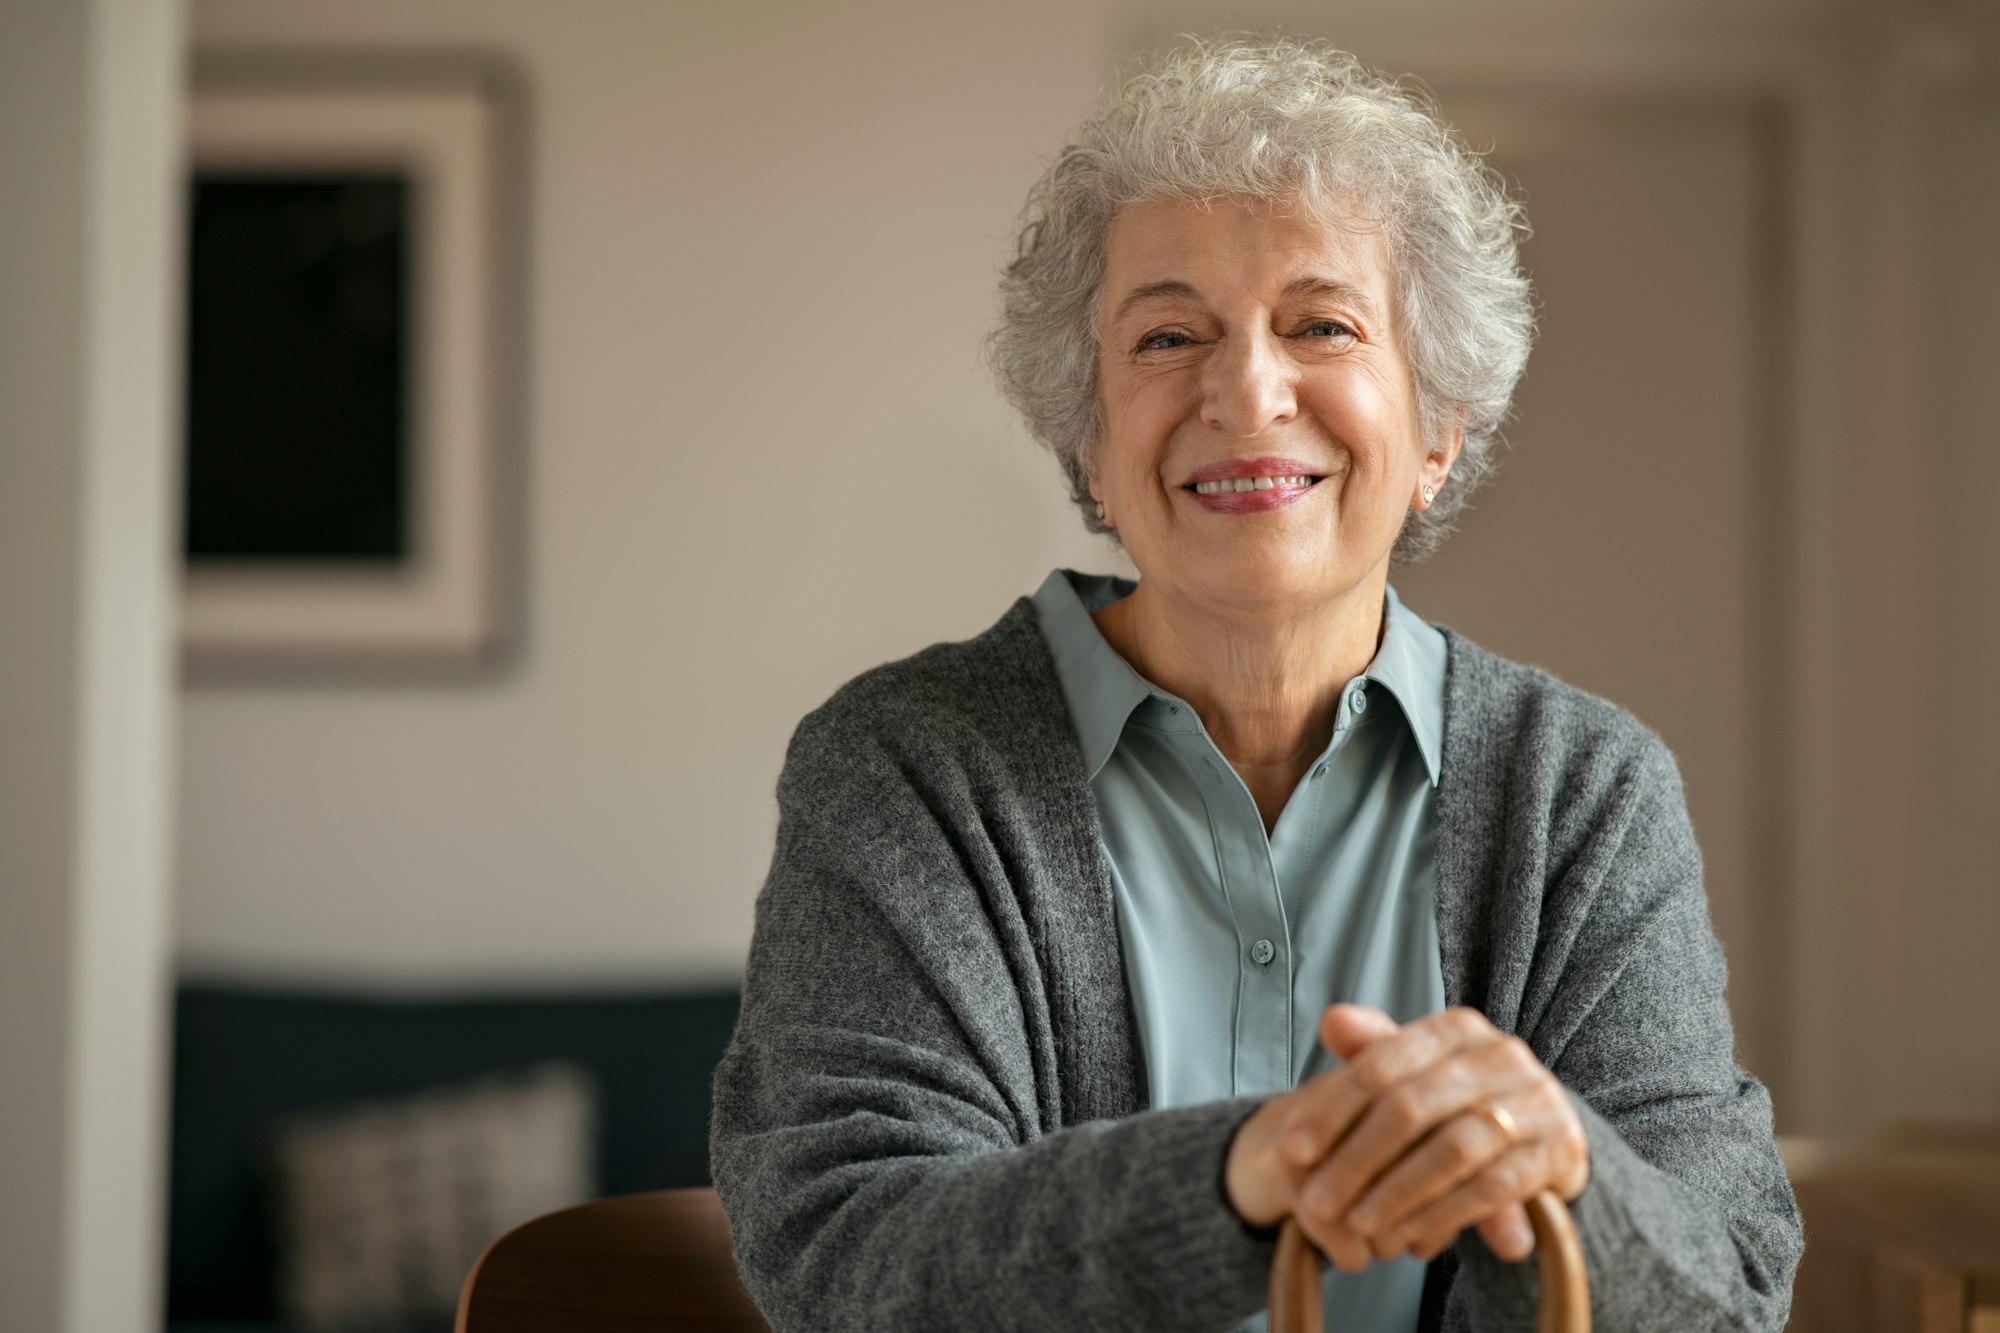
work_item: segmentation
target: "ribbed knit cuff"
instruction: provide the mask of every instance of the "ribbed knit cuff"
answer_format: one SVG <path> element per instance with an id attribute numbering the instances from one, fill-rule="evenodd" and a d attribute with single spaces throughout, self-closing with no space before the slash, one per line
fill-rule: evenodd
<path id="1" fill-rule="evenodd" d="M 1150 1267 L 1173 1297 L 1182 1320 L 1204 1319 L 1224 1328 L 1265 1308 L 1277 1229 L 1249 1227 L 1235 1211 L 1227 1196 L 1223 1172 L 1234 1135 L 1264 1099 L 1244 1098 L 1144 1113 L 1124 1125 L 1143 1128 L 1147 1179 L 1132 1182 L 1144 1231 L 1142 1242 L 1152 1255 Z"/>

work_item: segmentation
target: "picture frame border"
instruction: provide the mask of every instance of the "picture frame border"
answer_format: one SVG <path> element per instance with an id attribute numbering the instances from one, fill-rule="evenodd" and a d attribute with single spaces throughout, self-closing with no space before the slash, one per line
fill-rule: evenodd
<path id="1" fill-rule="evenodd" d="M 519 65 L 503 53 L 467 48 L 197 48 L 191 61 L 185 178 L 188 189 L 202 164 L 277 157 L 255 142 L 217 144 L 197 133 L 197 115 L 218 99 L 354 99 L 361 108 L 413 97 L 460 98 L 479 111 L 482 127 L 480 161 L 455 164 L 476 177 L 476 206 L 468 224 L 478 229 L 481 318 L 471 330 L 456 329 L 424 307 L 422 265 L 413 273 L 411 427 L 415 563 L 404 571 L 344 570 L 321 563 L 284 561 L 205 568 L 180 560 L 180 655 L 183 681 L 196 685 L 249 681 L 464 679 L 492 676 L 519 659 L 525 642 L 527 330 L 529 89 Z M 448 460 L 473 493 L 425 497 L 424 483 L 438 480 L 443 431 L 432 432 L 424 370 L 451 355 L 468 364 L 477 397 L 475 430 L 457 421 L 459 457 Z M 420 184 L 413 248 L 435 243 Z M 443 539 L 421 525 L 449 508 L 454 517 Z M 357 157 L 380 149 L 380 134 L 356 136 Z M 318 147 L 299 158 L 305 168 L 326 156 Z M 342 127 L 330 125 L 314 133 L 337 141 Z M 413 132 L 405 146 L 414 155 L 424 147 Z"/>

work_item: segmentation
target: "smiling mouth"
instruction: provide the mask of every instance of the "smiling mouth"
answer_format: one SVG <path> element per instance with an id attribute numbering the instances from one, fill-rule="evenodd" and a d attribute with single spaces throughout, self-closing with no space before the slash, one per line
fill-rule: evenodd
<path id="1" fill-rule="evenodd" d="M 1240 493 L 1288 488 L 1305 488 L 1323 479 L 1318 475 L 1296 474 L 1283 476 L 1240 477 L 1195 483 L 1184 488 L 1197 495 L 1210 495 Z"/>

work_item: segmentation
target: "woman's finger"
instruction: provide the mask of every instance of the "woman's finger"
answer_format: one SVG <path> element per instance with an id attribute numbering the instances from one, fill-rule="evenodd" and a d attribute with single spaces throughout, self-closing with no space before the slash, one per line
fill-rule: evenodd
<path id="1" fill-rule="evenodd" d="M 1318 1026 L 1320 1043 L 1343 1062 L 1352 1060 L 1369 1045 L 1398 1031 L 1400 1026 L 1390 1015 L 1380 1009 L 1351 1003 L 1328 1006 L 1322 1013 Z"/>
<path id="2" fill-rule="evenodd" d="M 1459 1112 L 1435 1127 L 1418 1145 L 1394 1163 L 1369 1186 L 1346 1215 L 1346 1222 L 1359 1234 L 1370 1239 L 1393 1236 L 1412 1214 L 1444 1197 L 1512 1147 L 1519 1133 L 1532 1133 L 1532 1127 L 1517 1122 L 1517 1135 L 1509 1135 L 1491 1120 L 1469 1112 Z M 1482 1099 L 1490 1105 L 1505 1105 L 1504 1098 L 1489 1095 Z"/>
<path id="3" fill-rule="evenodd" d="M 1549 1183 L 1544 1143 L 1524 1141 L 1485 1166 L 1470 1179 L 1414 1213 L 1400 1225 L 1399 1232 L 1411 1253 L 1429 1259 L 1452 1244 L 1464 1229 L 1491 1221 L 1491 1228 L 1482 1225 L 1482 1234 L 1499 1257 L 1515 1262 L 1532 1252 L 1533 1239 L 1522 1203 Z"/>
<path id="4" fill-rule="evenodd" d="M 1474 1037 L 1485 1020 L 1469 1010 L 1450 1010 L 1417 1020 L 1371 1043 L 1351 1061 L 1312 1080 L 1298 1091 L 1310 1094 L 1299 1098 L 1288 1115 L 1281 1137 L 1281 1150 L 1296 1168 L 1306 1168 L 1324 1157 L 1381 1094 L 1421 1070 L 1431 1066 Z"/>
<path id="5" fill-rule="evenodd" d="M 1504 1208 L 1477 1224 L 1481 1236 L 1496 1256 L 1507 1262 L 1522 1262 L 1533 1254 L 1537 1242 L 1525 1205 L 1515 1204 Z"/>
<path id="6" fill-rule="evenodd" d="M 1488 1027 L 1485 1035 L 1470 1031 L 1462 1044 L 1375 1095 L 1344 1136 L 1319 1163 L 1301 1189 L 1306 1206 L 1329 1216 L 1344 1216 L 1385 1172 L 1414 1150 L 1426 1136 L 1477 1102 L 1520 1091 L 1523 1075 L 1512 1054 Z"/>
<path id="7" fill-rule="evenodd" d="M 1340 1220 L 1316 1219 L 1300 1216 L 1297 1220 L 1307 1236 L 1333 1266 L 1345 1272 L 1361 1272 L 1377 1257 L 1368 1242 Z"/>

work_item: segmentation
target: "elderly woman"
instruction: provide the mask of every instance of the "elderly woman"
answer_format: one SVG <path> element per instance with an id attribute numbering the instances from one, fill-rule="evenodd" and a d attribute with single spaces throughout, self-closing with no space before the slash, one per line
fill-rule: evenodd
<path id="1" fill-rule="evenodd" d="M 783 769 L 776 854 L 759 906 L 739 1027 L 716 1077 L 711 1160 L 748 1287 L 777 1329 L 1225 1330 L 1259 1317 L 1278 1221 L 1293 1215 L 1325 1255 L 1328 1328 L 1520 1327 L 1536 1301 L 1523 1202 L 1547 1188 L 1569 1201 L 1587 1256 L 1601 1329 L 1780 1328 L 1802 1240 L 1761 1086 L 1734 1067 L 1722 969 L 1676 768 L 1664 746 L 1626 713 L 1426 623 L 1396 599 L 1388 572 L 1430 553 L 1486 470 L 1531 338 L 1530 293 L 1517 261 L 1520 210 L 1417 93 L 1320 44 L 1189 44 L 1125 83 L 1080 130 L 1033 193 L 993 347 L 1002 385 L 1061 463 L 1087 526 L 1123 543 L 1138 582 L 1057 572 L 983 635 L 865 673 L 800 724 Z"/>

